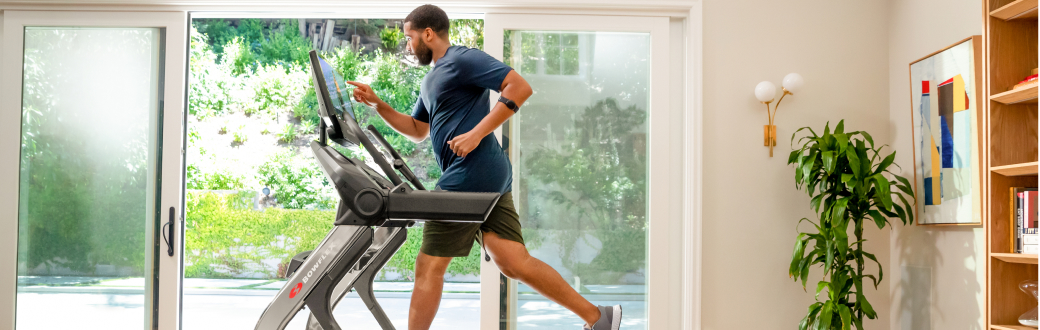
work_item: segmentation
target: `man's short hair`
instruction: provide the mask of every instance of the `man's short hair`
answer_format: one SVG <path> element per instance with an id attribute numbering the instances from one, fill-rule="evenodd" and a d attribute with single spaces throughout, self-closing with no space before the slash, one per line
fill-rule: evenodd
<path id="1" fill-rule="evenodd" d="M 431 4 L 427 4 L 418 7 L 411 12 L 404 20 L 405 23 L 411 22 L 411 28 L 415 30 L 422 31 L 427 28 L 431 28 L 436 33 L 443 38 L 447 38 L 450 26 L 450 22 L 446 13 L 440 8 Z"/>

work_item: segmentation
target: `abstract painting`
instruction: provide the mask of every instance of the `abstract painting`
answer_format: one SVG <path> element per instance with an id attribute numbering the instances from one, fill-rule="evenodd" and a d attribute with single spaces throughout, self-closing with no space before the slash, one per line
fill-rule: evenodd
<path id="1" fill-rule="evenodd" d="M 976 63 L 981 57 L 981 37 L 976 36 L 961 41 L 910 64 L 912 116 L 913 124 L 916 209 L 918 224 L 924 225 L 941 224 L 981 224 L 982 214 L 981 156 L 979 147 L 981 106 L 981 66 Z"/>

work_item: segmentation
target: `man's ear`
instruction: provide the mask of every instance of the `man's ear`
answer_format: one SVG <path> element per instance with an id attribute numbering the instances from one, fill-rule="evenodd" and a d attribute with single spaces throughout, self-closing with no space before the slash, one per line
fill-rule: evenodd
<path id="1" fill-rule="evenodd" d="M 432 37 L 436 35 L 436 32 L 431 29 L 433 28 L 427 27 L 428 28 L 424 29 L 423 34 L 424 42 L 429 43 L 433 41 Z"/>

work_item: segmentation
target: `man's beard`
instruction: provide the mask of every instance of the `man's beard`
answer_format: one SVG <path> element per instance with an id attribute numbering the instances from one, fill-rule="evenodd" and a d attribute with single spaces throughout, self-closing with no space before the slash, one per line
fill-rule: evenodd
<path id="1" fill-rule="evenodd" d="M 433 59 L 433 54 L 432 50 L 428 48 L 422 40 L 418 40 L 417 44 L 414 50 L 414 54 L 419 64 L 423 66 L 427 66 L 431 64 Z"/>

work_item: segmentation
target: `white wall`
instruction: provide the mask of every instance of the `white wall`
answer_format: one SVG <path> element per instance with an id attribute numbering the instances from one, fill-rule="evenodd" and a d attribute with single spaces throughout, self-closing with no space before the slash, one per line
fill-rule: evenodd
<path id="1" fill-rule="evenodd" d="M 820 128 L 829 120 L 834 124 L 844 118 L 849 129 L 870 131 L 876 138 L 888 136 L 887 1 L 835 1 L 707 0 L 704 6 L 704 135 L 703 266 L 702 329 L 791 329 L 797 326 L 813 299 L 813 290 L 820 279 L 819 271 L 811 275 L 809 294 L 787 276 L 787 271 L 796 234 L 795 225 L 802 216 L 814 219 L 806 193 L 794 189 L 794 169 L 786 164 L 791 135 L 798 127 L 809 126 Z M 763 146 L 763 127 L 767 122 L 764 106 L 755 100 L 753 90 L 758 81 L 769 80 L 777 84 L 789 72 L 801 73 L 806 82 L 802 92 L 784 99 L 776 119 L 778 141 L 774 157 L 769 159 L 767 148 Z M 882 319 L 866 322 L 869 329 L 887 329 L 889 300 L 887 287 L 883 283 L 879 290 L 868 289 L 868 297 Z M 867 250 L 877 255 L 887 266 L 889 232 L 867 226 Z"/>
<path id="2" fill-rule="evenodd" d="M 984 329 L 985 295 L 985 233 L 982 227 L 930 227 L 912 226 L 893 230 L 891 241 L 890 276 L 887 283 L 892 299 L 890 329 Z M 912 157 L 912 135 L 910 118 L 909 63 L 970 36 L 983 34 L 982 1 L 974 0 L 892 0 L 889 7 L 888 48 L 889 141 L 899 151 L 896 162 L 903 165 L 903 176 L 913 176 Z"/>

